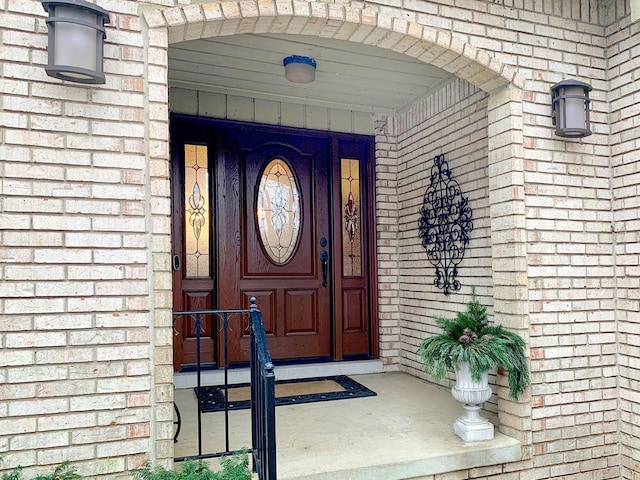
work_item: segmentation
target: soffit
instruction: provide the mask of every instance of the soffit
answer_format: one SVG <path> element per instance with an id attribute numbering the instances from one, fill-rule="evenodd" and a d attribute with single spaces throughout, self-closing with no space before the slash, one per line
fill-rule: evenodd
<path id="1" fill-rule="evenodd" d="M 359 43 L 299 35 L 260 35 L 246 34 L 189 41 L 173 45 L 169 48 L 169 86 L 196 89 L 226 94 L 367 112 L 390 113 L 401 111 L 452 76 L 445 71 L 396 52 Z M 313 57 L 317 62 L 316 80 L 309 84 L 292 84 L 284 78 L 283 58 L 290 55 L 301 55 Z"/>

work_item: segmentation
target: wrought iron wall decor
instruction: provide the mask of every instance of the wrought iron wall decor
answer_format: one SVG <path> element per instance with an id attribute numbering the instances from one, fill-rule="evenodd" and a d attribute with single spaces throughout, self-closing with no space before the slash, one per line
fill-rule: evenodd
<path id="1" fill-rule="evenodd" d="M 473 230 L 472 213 L 467 198 L 463 197 L 461 189 L 457 181 L 451 177 L 451 171 L 443 155 L 436 155 L 430 174 L 430 185 L 425 192 L 422 205 L 420 209 L 419 234 L 429 259 L 436 269 L 435 286 L 444 290 L 444 295 L 449 295 L 451 291 L 456 291 L 460 289 L 461 284 L 456 278 L 458 274 L 458 267 L 464 256 L 465 250 L 469 242 L 469 233 Z"/>

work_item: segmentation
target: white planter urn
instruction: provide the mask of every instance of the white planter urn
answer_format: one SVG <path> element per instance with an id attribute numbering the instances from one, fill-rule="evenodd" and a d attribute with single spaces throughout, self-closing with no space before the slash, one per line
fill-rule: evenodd
<path id="1" fill-rule="evenodd" d="M 462 403 L 465 413 L 454 422 L 454 433 L 467 442 L 486 441 L 494 438 L 494 425 L 485 418 L 480 415 L 480 405 L 491 398 L 492 391 L 488 384 L 488 372 L 483 373 L 480 381 L 473 380 L 468 363 L 463 363 L 455 370 L 456 378 L 456 383 L 451 390 L 453 396 L 458 402 Z"/>

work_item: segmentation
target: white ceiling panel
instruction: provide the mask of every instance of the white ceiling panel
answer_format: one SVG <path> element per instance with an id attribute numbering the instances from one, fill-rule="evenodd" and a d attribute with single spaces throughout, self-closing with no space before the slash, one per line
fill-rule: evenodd
<path id="1" fill-rule="evenodd" d="M 401 110 L 450 77 L 447 72 L 396 52 L 361 44 L 309 36 L 265 35 L 251 35 L 247 34 L 183 42 L 169 48 L 169 84 L 174 87 L 193 88 L 214 92 L 368 112 L 390 113 Z M 317 63 L 316 80 L 308 84 L 289 83 L 284 77 L 283 59 L 290 55 L 302 55 L 314 58 Z"/>

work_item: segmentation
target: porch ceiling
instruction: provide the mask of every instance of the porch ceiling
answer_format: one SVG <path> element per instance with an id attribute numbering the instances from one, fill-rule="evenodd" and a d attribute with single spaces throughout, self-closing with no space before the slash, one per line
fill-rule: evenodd
<path id="1" fill-rule="evenodd" d="M 241 96 L 368 112 L 391 113 L 401 110 L 452 76 L 445 71 L 396 52 L 363 44 L 324 38 L 298 35 L 262 35 L 245 34 L 190 41 L 170 46 L 169 52 L 169 86 L 187 88 Z M 309 84 L 292 84 L 285 79 L 282 60 L 289 55 L 301 55 L 313 57 L 317 62 L 316 80 Z"/>

